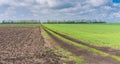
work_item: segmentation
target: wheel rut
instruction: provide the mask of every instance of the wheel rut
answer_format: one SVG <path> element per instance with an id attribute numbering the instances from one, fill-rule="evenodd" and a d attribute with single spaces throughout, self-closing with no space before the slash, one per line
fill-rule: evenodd
<path id="1" fill-rule="evenodd" d="M 43 27 L 44 30 L 49 34 L 51 38 L 57 42 L 61 47 L 69 51 L 78 56 L 82 57 L 82 58 L 86 61 L 82 63 L 85 64 L 119 64 L 119 62 L 115 60 L 110 57 L 105 57 L 95 53 L 93 53 L 89 50 L 82 49 L 74 46 L 75 45 L 68 44 L 68 43 L 63 41 L 57 37 L 53 35 L 53 34 L 48 31 L 49 30 Z"/>
<path id="2" fill-rule="evenodd" d="M 110 49 L 112 48 L 106 47 L 100 47 L 92 45 L 89 44 L 81 41 L 77 39 L 71 37 L 64 34 L 62 34 L 58 32 L 52 30 L 46 27 L 43 27 L 55 33 L 56 34 L 57 34 L 69 40 L 83 45 L 87 46 L 91 48 L 96 48 L 94 49 L 100 50 L 104 52 L 108 53 L 112 55 L 120 56 L 120 50 Z"/>

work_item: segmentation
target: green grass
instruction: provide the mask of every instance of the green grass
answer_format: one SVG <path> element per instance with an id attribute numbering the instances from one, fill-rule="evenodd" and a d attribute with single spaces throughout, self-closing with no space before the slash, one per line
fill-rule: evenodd
<path id="1" fill-rule="evenodd" d="M 60 56 L 66 57 L 63 61 L 67 63 L 67 62 L 74 61 L 75 63 L 76 64 L 81 64 L 84 60 L 80 57 L 75 55 L 68 51 L 64 49 L 59 46 L 53 46 L 53 48 L 52 48 L 56 53 L 58 56 L 60 53 Z M 43 29 L 42 34 L 43 35 L 45 36 L 43 36 L 44 38 L 50 40 L 48 39 L 52 40 L 52 39 Z M 55 43 L 56 43 L 56 42 L 55 41 Z M 54 47 L 55 47 L 55 48 L 54 49 Z M 57 49 L 56 50 L 56 48 L 57 48 Z"/>
<path id="2" fill-rule="evenodd" d="M 120 25 L 118 24 L 45 24 L 43 25 L 58 32 L 63 33 L 70 36 L 80 40 L 87 43 L 98 46 L 109 47 L 116 49 L 120 49 L 119 46 L 120 48 L 120 42 L 119 44 L 120 40 Z"/>
<path id="3" fill-rule="evenodd" d="M 92 48 L 89 47 L 81 44 L 79 44 L 75 42 L 73 42 L 60 36 L 56 34 L 51 31 L 47 30 L 56 37 L 69 44 L 73 44 L 72 45 L 82 49 L 91 51 L 93 53 L 100 54 L 102 56 L 106 57 L 110 57 L 120 62 L 120 57 L 118 56 L 112 55 L 99 50 Z"/>

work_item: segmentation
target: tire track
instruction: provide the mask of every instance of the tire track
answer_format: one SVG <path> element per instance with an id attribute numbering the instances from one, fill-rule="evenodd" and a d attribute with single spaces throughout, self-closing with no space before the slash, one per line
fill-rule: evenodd
<path id="1" fill-rule="evenodd" d="M 62 41 L 62 40 L 55 36 L 51 33 L 45 28 L 43 26 L 43 28 L 50 36 L 52 38 L 63 48 L 66 49 L 71 52 L 78 56 L 80 56 L 86 61 L 82 64 L 119 64 L 119 61 L 118 63 L 115 59 L 114 61 L 111 57 L 104 57 L 98 54 L 92 53 L 91 51 L 79 48 L 67 43 L 67 42 Z"/>
<path id="2" fill-rule="evenodd" d="M 57 34 L 67 39 L 80 44 L 87 46 L 91 48 L 95 48 L 95 49 L 103 51 L 112 55 L 120 56 L 120 50 L 110 49 L 112 48 L 106 47 L 100 47 L 92 45 L 86 43 L 76 39 L 68 36 L 64 34 L 62 34 L 58 32 L 55 31 L 43 26 L 45 28 L 55 33 L 56 34 Z"/>

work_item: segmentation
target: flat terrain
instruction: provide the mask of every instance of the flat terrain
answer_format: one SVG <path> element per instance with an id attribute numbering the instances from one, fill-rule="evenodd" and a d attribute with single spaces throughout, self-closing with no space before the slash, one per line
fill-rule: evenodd
<path id="1" fill-rule="evenodd" d="M 43 25 L 51 29 L 56 31 L 67 35 L 77 39 L 81 41 L 85 42 L 89 44 L 101 47 L 109 47 L 111 48 L 120 50 L 120 42 L 119 44 L 120 40 L 120 36 L 119 38 L 120 32 L 120 25 L 118 24 L 45 24 Z"/>
<path id="2" fill-rule="evenodd" d="M 106 56 L 105 54 L 105 56 L 100 53 L 101 54 L 93 52 L 94 51 L 89 49 L 91 48 L 84 49 L 86 48 L 82 48 L 82 46 L 75 46 L 75 44 L 73 43 L 77 43 L 75 42 L 72 43 L 74 44 L 69 43 L 71 42 L 63 38 L 59 37 L 53 33 L 46 29 L 45 30 L 51 37 L 52 38 L 56 41 L 57 45 L 58 44 L 63 48 L 71 52 L 76 55 L 76 56 L 81 57 L 84 59 L 84 62 L 80 64 L 102 64 L 100 63 L 105 64 L 119 64 L 119 62 L 118 61 L 114 59 L 109 56 Z"/>
<path id="3" fill-rule="evenodd" d="M 66 49 L 74 54 L 83 58 L 84 60 L 83 64 L 102 64 L 100 63 L 105 64 L 119 64 L 120 62 L 120 50 L 119 45 L 120 47 L 119 39 L 120 41 L 119 36 L 119 32 L 120 34 L 119 28 L 120 26 L 115 24 L 44 24 L 43 27 L 45 30 L 51 37 L 52 38 L 61 45 L 62 48 Z M 115 35 L 116 34 L 118 35 Z M 115 38 L 117 39 L 114 39 Z"/>
<path id="4" fill-rule="evenodd" d="M 113 25 L 115 27 L 111 29 L 107 28 L 105 30 L 105 28 L 102 27 L 101 30 L 103 30 L 103 33 L 100 32 L 100 28 L 101 26 L 108 26 L 106 25 L 101 24 L 99 25 L 92 25 L 84 24 L 86 25 L 80 24 L 81 25 L 77 24 L 45 24 L 44 26 L 48 27 L 48 28 L 45 28 L 41 26 L 38 24 L 30 24 L 24 25 L 26 24 L 20 25 L 15 24 L 13 25 L 6 25 L 6 24 L 0 26 L 0 64 L 64 64 L 62 63 L 71 64 L 76 64 L 78 61 L 78 64 L 119 64 L 120 62 L 120 56 L 119 43 L 111 43 L 115 41 L 110 42 L 110 43 L 108 42 L 109 40 L 105 39 L 101 40 L 106 42 L 104 43 L 103 43 L 100 41 L 92 41 L 98 39 L 98 37 L 95 38 L 97 39 L 91 39 L 93 35 L 93 33 L 98 34 L 105 34 L 103 35 L 107 37 L 109 32 L 112 34 L 116 33 L 117 34 L 119 34 L 119 30 L 117 31 L 112 31 L 115 32 L 109 31 L 107 29 L 112 30 L 117 30 L 119 25 Z M 65 50 L 63 54 L 63 55 L 58 54 L 63 52 L 61 51 L 58 52 L 59 49 L 53 49 L 58 53 L 54 53 L 51 48 L 56 47 L 54 46 L 59 47 Z M 62 56 L 65 55 L 69 52 L 71 53 L 71 54 L 67 56 Z M 84 35 L 86 36 L 87 33 L 88 37 L 86 37 L 85 36 L 85 41 L 84 41 L 84 36 L 82 36 L 80 35 Z M 65 59 L 69 57 L 70 57 L 72 56 L 71 60 Z M 45 37 L 45 34 L 42 33 L 46 33 L 47 35 L 47 37 Z M 86 31 L 91 28 L 92 29 L 87 32 Z M 89 39 L 90 36 L 91 42 L 88 41 Z M 105 44 L 107 44 L 107 41 L 110 45 L 111 46 Z M 85 28 L 86 26 L 90 26 L 86 28 L 85 30 Z M 95 30 L 99 29 L 99 31 L 95 31 Z M 72 59 L 73 57 L 74 55 L 74 60 Z M 94 28 L 96 26 L 97 27 L 96 29 Z M 111 25 L 107 25 L 110 27 Z M 72 29 L 68 29 L 68 27 L 70 28 Z M 95 32 L 93 32 L 93 28 L 94 30 Z M 111 38 L 115 37 L 115 36 L 111 37 Z M 79 28 L 76 28 L 74 27 L 78 27 Z M 107 30 L 108 32 L 104 31 Z M 95 26 L 94 27 L 90 27 L 93 26 Z M 116 36 L 117 38 L 118 36 L 118 35 Z M 49 36 L 50 38 L 50 39 L 48 38 Z M 115 46 L 112 45 L 114 44 Z M 46 47 L 49 46 L 51 47 Z M 84 29 L 82 29 L 83 27 Z M 51 28 L 52 30 L 50 30 Z M 103 38 L 105 38 L 104 36 Z M 107 38 L 109 39 L 109 37 Z M 115 40 L 114 38 L 113 40 Z M 55 46 L 54 44 L 55 42 Z M 115 28 L 116 26 L 116 29 Z M 82 34 L 81 33 L 82 31 Z M 44 36 L 44 39 L 43 37 Z M 102 39 L 102 36 L 101 37 Z M 52 41 L 53 40 L 55 41 Z"/>
<path id="5" fill-rule="evenodd" d="M 57 57 L 56 58 L 53 54 L 49 54 L 49 52 L 45 53 L 47 52 L 43 52 L 45 51 L 45 47 L 44 45 L 45 43 L 43 38 L 41 34 L 41 29 L 38 27 L 0 27 L 0 64 L 58 64 L 58 60 L 59 61 Z"/>

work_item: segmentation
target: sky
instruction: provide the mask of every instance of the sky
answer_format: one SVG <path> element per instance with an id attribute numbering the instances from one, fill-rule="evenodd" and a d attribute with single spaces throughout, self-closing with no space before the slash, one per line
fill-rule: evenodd
<path id="1" fill-rule="evenodd" d="M 0 20 L 33 20 L 31 19 L 35 20 L 39 20 L 43 21 L 50 20 L 74 20 L 87 19 L 91 20 L 95 19 L 100 20 L 104 20 L 108 22 L 120 22 L 120 0 L 0 0 Z"/>

